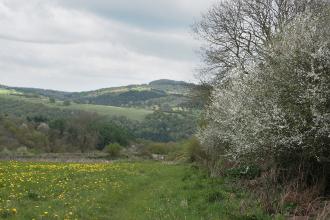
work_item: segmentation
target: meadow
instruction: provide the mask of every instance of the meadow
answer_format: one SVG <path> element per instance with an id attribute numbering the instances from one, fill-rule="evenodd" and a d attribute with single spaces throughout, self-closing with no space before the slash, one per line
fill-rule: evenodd
<path id="1" fill-rule="evenodd" d="M 119 220 L 174 219 L 211 219 L 234 220 L 271 219 L 263 214 L 256 201 L 248 199 L 247 195 L 240 190 L 234 187 L 225 179 L 211 179 L 203 172 L 189 165 L 175 165 L 153 162 L 117 162 L 88 164 L 82 163 L 0 162 L 0 218 L 5 219 L 109 219 Z"/>

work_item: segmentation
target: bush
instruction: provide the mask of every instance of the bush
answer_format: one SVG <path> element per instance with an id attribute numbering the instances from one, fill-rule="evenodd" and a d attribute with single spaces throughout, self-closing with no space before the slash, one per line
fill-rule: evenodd
<path id="1" fill-rule="evenodd" d="M 171 151 L 175 150 L 176 146 L 176 144 L 172 142 L 170 143 L 165 143 L 149 142 L 146 147 L 149 152 L 153 154 L 166 155 L 170 153 Z"/>
<path id="2" fill-rule="evenodd" d="M 115 158 L 120 156 L 120 153 L 123 147 L 120 144 L 116 143 L 111 143 L 113 144 L 108 144 L 105 149 L 105 150 L 109 155 L 110 157 Z"/>
<path id="3" fill-rule="evenodd" d="M 20 156 L 25 156 L 29 154 L 28 148 L 24 146 L 20 147 L 16 149 L 16 154 Z"/>
<path id="4" fill-rule="evenodd" d="M 232 161 L 244 164 L 254 163 L 267 165 L 276 169 L 276 179 L 277 183 L 289 184 L 290 181 L 296 181 L 303 189 L 324 182 L 324 186 L 320 188 L 320 195 L 325 194 L 330 182 L 329 164 L 330 158 L 329 138 L 330 128 L 329 108 L 330 86 L 330 52 L 328 28 L 329 13 L 320 12 L 318 16 L 307 14 L 297 17 L 283 29 L 283 33 L 277 36 L 272 43 L 272 48 L 267 59 L 262 64 L 249 66 L 249 74 L 239 68 L 232 69 L 227 77 L 223 78 L 214 88 L 210 106 L 205 114 L 206 126 L 201 128 L 198 136 L 205 147 L 209 156 L 215 160 L 221 155 Z"/>
<path id="5" fill-rule="evenodd" d="M 192 138 L 184 142 L 183 143 L 183 149 L 184 149 L 187 160 L 191 162 L 201 162 L 205 157 L 205 153 L 198 139 L 196 138 Z"/>
<path id="6" fill-rule="evenodd" d="M 11 156 L 14 154 L 9 150 L 6 148 L 5 148 L 0 152 L 0 156 L 6 157 Z"/>

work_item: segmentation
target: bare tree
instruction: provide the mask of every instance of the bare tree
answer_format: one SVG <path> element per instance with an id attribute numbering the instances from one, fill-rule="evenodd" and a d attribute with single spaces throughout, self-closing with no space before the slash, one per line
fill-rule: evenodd
<path id="1" fill-rule="evenodd" d="M 202 52 L 203 58 L 206 65 L 202 72 L 210 74 L 218 78 L 222 78 L 230 69 L 239 67 L 248 74 L 248 67 L 252 64 L 261 64 L 266 59 L 274 41 L 276 36 L 283 30 L 283 27 L 298 15 L 308 10 L 315 11 L 329 0 L 224 0 L 215 5 L 202 17 L 202 21 L 194 25 L 194 31 L 205 43 Z"/>

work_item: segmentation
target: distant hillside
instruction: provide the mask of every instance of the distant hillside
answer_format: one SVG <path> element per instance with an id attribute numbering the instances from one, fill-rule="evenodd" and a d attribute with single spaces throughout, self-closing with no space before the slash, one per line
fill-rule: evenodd
<path id="1" fill-rule="evenodd" d="M 50 98 L 53 98 L 60 101 L 64 101 L 68 100 L 80 104 L 90 104 L 123 107 L 134 107 L 155 110 L 161 109 L 166 111 L 181 110 L 189 108 L 194 108 L 190 102 L 189 95 L 191 91 L 196 85 L 182 81 L 178 81 L 163 79 L 159 80 L 153 81 L 148 84 L 134 85 L 130 85 L 126 86 L 105 88 L 93 91 L 79 92 L 67 92 L 41 89 L 12 87 L 0 86 L 2 89 L 15 91 L 22 94 L 24 96 L 38 96 Z"/>
<path id="2" fill-rule="evenodd" d="M 127 134 L 127 138 L 138 139 L 161 142 L 177 141 L 188 138 L 196 132 L 197 119 L 200 111 L 197 109 L 180 107 L 189 102 L 190 89 L 196 85 L 168 80 L 158 80 L 149 84 L 133 85 L 111 88 L 107 88 L 93 91 L 72 93 L 51 90 L 27 88 L 20 88 L 0 86 L 0 152 L 2 145 L 14 149 L 24 146 L 33 149 L 44 151 L 52 150 L 68 152 L 79 147 L 84 147 L 88 146 L 97 149 L 101 140 L 104 146 L 110 141 L 118 142 L 112 135 L 120 137 Z M 101 127 L 93 127 L 97 120 L 103 124 Z M 108 139 L 103 139 L 100 135 L 105 135 Z M 86 135 L 80 139 L 78 134 Z M 44 130 L 38 130 L 40 125 Z M 154 109 L 161 109 L 155 112 Z M 127 142 L 132 139 L 125 139 Z M 85 140 L 89 140 L 88 144 Z"/>

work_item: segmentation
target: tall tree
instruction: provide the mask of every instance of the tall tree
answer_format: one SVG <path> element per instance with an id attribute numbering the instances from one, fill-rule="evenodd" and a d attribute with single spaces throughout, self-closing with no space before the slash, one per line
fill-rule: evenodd
<path id="1" fill-rule="evenodd" d="M 284 27 L 298 15 L 307 11 L 316 13 L 326 4 L 327 0 L 233 0 L 225 0 L 216 4 L 205 14 L 200 22 L 194 25 L 194 31 L 205 43 L 202 49 L 202 53 L 205 63 L 205 67 L 202 71 L 202 80 L 213 80 L 221 79 L 227 74 L 230 69 L 238 67 L 248 74 L 250 64 L 262 64 L 269 55 L 269 53 L 273 47 L 274 38 L 282 32 Z"/>

